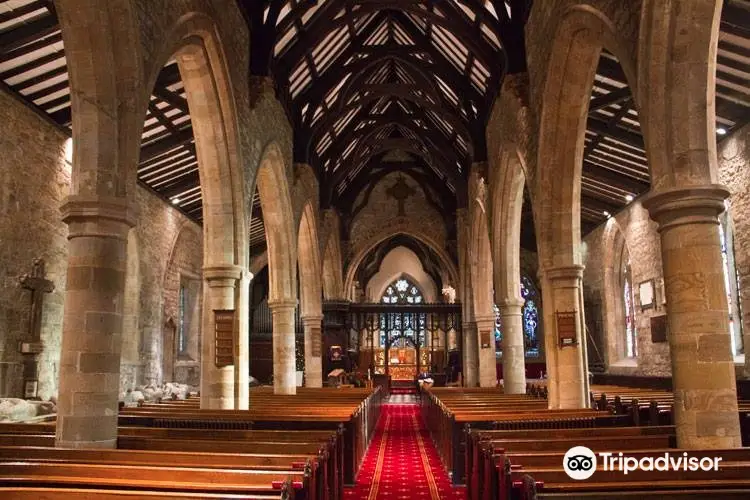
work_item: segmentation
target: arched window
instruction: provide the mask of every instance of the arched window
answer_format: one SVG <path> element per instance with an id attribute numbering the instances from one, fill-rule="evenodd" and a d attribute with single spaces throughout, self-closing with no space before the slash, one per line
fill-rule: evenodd
<path id="1" fill-rule="evenodd" d="M 391 313 L 389 314 L 380 314 L 380 347 L 385 347 L 388 337 L 393 342 L 395 338 L 399 345 L 411 343 L 418 344 L 425 347 L 425 325 L 426 317 L 424 313 L 419 314 L 409 313 Z M 419 304 L 423 302 L 423 296 L 421 290 L 407 278 L 403 277 L 396 280 L 386 288 L 381 298 L 381 302 L 388 304 Z"/>
<path id="2" fill-rule="evenodd" d="M 540 351 L 538 334 L 539 320 L 539 312 L 537 303 L 538 299 L 538 292 L 536 287 L 528 276 L 522 274 L 520 289 L 521 296 L 524 300 L 524 304 L 522 308 L 522 320 L 524 336 L 524 347 L 526 357 L 539 357 Z M 502 321 L 498 307 L 493 305 L 495 316 L 495 325 L 496 357 L 502 356 Z"/>
<path id="3" fill-rule="evenodd" d="M 728 302 L 730 339 L 732 356 L 735 356 L 744 352 L 742 332 L 741 311 L 741 304 L 739 298 L 739 278 L 736 270 L 734 256 L 734 241 L 728 204 L 727 209 L 722 215 L 720 219 L 721 223 L 719 227 L 725 287 Z"/>
<path id="4" fill-rule="evenodd" d="M 627 358 L 632 358 L 637 356 L 637 338 L 635 322 L 635 312 L 631 269 L 629 260 L 627 260 L 622 270 L 623 274 L 623 313 L 625 324 L 625 354 Z"/>
<path id="5" fill-rule="evenodd" d="M 502 320 L 499 309 L 497 305 L 493 304 L 493 308 L 495 316 L 495 335 L 496 357 L 502 357 Z"/>
<path id="6" fill-rule="evenodd" d="M 521 275 L 521 295 L 525 302 L 522 311 L 522 317 L 524 332 L 524 340 L 526 357 L 538 357 L 540 353 L 539 349 L 538 328 L 539 324 L 538 295 L 538 291 L 529 277 L 525 275 Z"/>
<path id="7" fill-rule="evenodd" d="M 179 292 L 179 314 L 177 350 L 178 350 L 177 355 L 184 355 L 187 351 L 187 343 L 186 320 L 185 320 L 187 305 L 187 297 L 186 290 L 184 285 L 180 285 Z"/>

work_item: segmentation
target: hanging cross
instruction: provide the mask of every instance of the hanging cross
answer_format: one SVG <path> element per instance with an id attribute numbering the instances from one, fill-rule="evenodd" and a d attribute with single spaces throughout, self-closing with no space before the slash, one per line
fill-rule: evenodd
<path id="1" fill-rule="evenodd" d="M 31 311 L 29 325 L 29 342 L 39 342 L 41 337 L 41 326 L 43 299 L 45 293 L 51 293 L 54 289 L 54 284 L 45 278 L 45 264 L 43 259 L 36 259 L 33 264 L 32 272 L 21 277 L 19 281 L 22 287 L 31 291 Z"/>
<path id="2" fill-rule="evenodd" d="M 387 194 L 397 200 L 398 204 L 398 216 L 405 216 L 404 205 L 405 200 L 410 196 L 417 192 L 404 181 L 403 177 L 399 176 L 398 181 L 386 191 Z"/>

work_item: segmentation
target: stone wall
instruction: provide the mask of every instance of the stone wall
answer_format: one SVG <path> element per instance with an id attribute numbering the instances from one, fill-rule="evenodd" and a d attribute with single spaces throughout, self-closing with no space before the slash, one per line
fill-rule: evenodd
<path id="1" fill-rule="evenodd" d="M 582 242 L 582 253 L 584 265 L 584 295 L 586 318 L 590 333 L 596 340 L 596 348 L 589 348 L 589 359 L 591 363 L 598 361 L 604 363 L 610 373 L 650 376 L 669 376 L 671 372 L 668 342 L 653 343 L 651 335 L 651 317 L 665 315 L 667 310 L 662 302 L 662 273 L 660 243 L 655 223 L 650 220 L 647 212 L 637 199 L 625 209 L 587 235 Z M 624 316 L 616 312 L 623 302 L 619 276 L 622 262 L 618 255 L 624 243 L 630 263 L 634 299 L 638 357 L 634 360 L 624 356 Z M 653 307 L 644 309 L 640 308 L 639 283 L 653 279 L 656 298 Z"/>
<path id="2" fill-rule="evenodd" d="M 34 258 L 45 259 L 47 276 L 55 285 L 55 291 L 44 296 L 41 338 L 47 349 L 40 357 L 39 396 L 47 398 L 56 392 L 67 261 L 67 226 L 62 223 L 59 208 L 69 191 L 71 168 L 65 161 L 65 147 L 67 136 L 7 93 L 0 91 L 0 213 L 0 324 L 0 397 L 22 396 L 22 362 L 18 347 L 19 342 L 27 337 L 31 293 L 18 285 L 18 277 L 30 271 Z"/>
<path id="3" fill-rule="evenodd" d="M 747 125 L 721 143 L 718 148 L 719 174 L 719 182 L 727 187 L 730 191 L 729 213 L 733 227 L 733 239 L 735 263 L 739 284 L 739 292 L 745 353 L 750 345 L 750 188 L 750 125 Z M 750 377 L 750 356 L 745 355 L 744 377 Z"/>
<path id="4" fill-rule="evenodd" d="M 411 235 L 431 246 L 440 253 L 446 246 L 446 230 L 443 218 L 436 208 L 430 205 L 422 189 L 416 181 L 408 176 L 402 175 L 404 182 L 413 190 L 413 194 L 404 200 L 404 216 L 399 215 L 399 202 L 387 193 L 402 174 L 393 173 L 383 177 L 369 193 L 365 191 L 359 195 L 353 207 L 364 206 L 352 222 L 350 228 L 348 251 L 344 258 L 347 265 L 347 281 L 351 280 L 353 260 L 387 236 L 400 233 Z M 451 282 L 448 278 L 445 282 Z"/>
<path id="5" fill-rule="evenodd" d="M 646 376 L 670 376 L 671 370 L 668 343 L 651 343 L 650 317 L 666 314 L 666 307 L 662 302 L 663 289 L 660 242 L 655 223 L 648 219 L 648 214 L 637 200 L 583 239 L 583 252 L 586 269 L 584 273 L 584 289 L 587 321 L 610 373 Z M 733 234 L 735 264 L 739 280 L 739 293 L 742 310 L 742 324 L 745 346 L 750 345 L 750 237 L 750 137 L 750 126 L 745 126 L 718 145 L 719 182 L 729 188 L 732 195 L 728 204 Z M 637 364 L 618 359 L 616 335 L 622 336 L 624 326 L 616 321 L 615 314 L 607 307 L 608 271 L 615 275 L 617 269 L 612 268 L 618 230 L 623 236 L 629 253 L 635 294 L 638 351 Z M 654 279 L 656 298 L 654 308 L 641 311 L 637 284 Z M 750 373 L 745 364 L 744 375 Z M 589 352 L 590 360 L 597 354 Z"/>
<path id="6" fill-rule="evenodd" d="M 18 277 L 30 271 L 33 259 L 45 258 L 47 277 L 56 285 L 53 293 L 45 295 L 41 334 L 46 349 L 40 358 L 39 397 L 48 398 L 56 394 L 67 260 L 67 226 L 62 222 L 59 207 L 69 192 L 71 167 L 65 160 L 66 134 L 7 93 L 0 92 L 0 201 L 3 215 L 0 219 L 0 347 L 0 397 L 22 395 L 21 356 L 18 352 L 18 343 L 27 336 L 31 294 L 18 286 Z M 139 272 L 132 285 L 138 298 L 136 306 L 131 308 L 139 320 L 127 322 L 124 342 L 121 386 L 125 388 L 143 380 L 152 380 L 156 374 L 154 368 L 161 358 L 161 339 L 163 308 L 170 292 L 163 292 L 167 266 L 174 255 L 179 257 L 182 266 L 199 275 L 202 264 L 202 230 L 170 205 L 143 188 L 139 188 L 137 194 L 138 224 L 130 233 L 136 249 L 136 265 L 128 267 Z"/>

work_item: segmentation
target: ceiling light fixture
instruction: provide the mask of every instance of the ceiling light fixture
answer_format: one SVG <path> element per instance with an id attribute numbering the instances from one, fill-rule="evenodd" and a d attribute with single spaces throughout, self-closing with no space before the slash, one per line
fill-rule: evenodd
<path id="1" fill-rule="evenodd" d="M 719 135 L 725 135 L 727 132 L 727 130 L 723 128 L 719 127 L 721 128 L 717 128 L 716 133 Z"/>
<path id="2" fill-rule="evenodd" d="M 603 211 L 603 215 L 608 218 L 612 217 L 611 216 L 611 214 L 607 211 Z"/>
<path id="3" fill-rule="evenodd" d="M 175 205 L 179 204 L 180 200 L 180 198 L 176 197 L 177 198 L 173 198 L 171 202 Z"/>
<path id="4" fill-rule="evenodd" d="M 628 202 L 632 202 L 634 198 L 635 197 L 631 194 L 627 194 L 625 197 L 625 200 Z"/>

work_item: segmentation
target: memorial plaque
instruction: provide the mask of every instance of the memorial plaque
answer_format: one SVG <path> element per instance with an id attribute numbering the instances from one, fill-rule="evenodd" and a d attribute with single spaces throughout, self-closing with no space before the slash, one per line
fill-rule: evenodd
<path id="1" fill-rule="evenodd" d="M 650 318 L 651 336 L 653 343 L 662 343 L 667 341 L 668 328 L 667 315 L 661 315 L 659 316 L 653 316 Z"/>
<path id="2" fill-rule="evenodd" d="M 321 328 L 314 328 L 311 330 L 312 352 L 312 357 L 319 357 L 322 355 L 321 340 Z"/>
<path id="3" fill-rule="evenodd" d="M 492 344 L 492 338 L 493 338 L 491 330 L 482 330 L 480 334 L 481 342 L 481 347 L 484 348 L 489 348 Z"/>
<path id="4" fill-rule="evenodd" d="M 234 310 L 215 310 L 215 365 L 219 368 L 232 365 L 234 364 Z"/>
<path id="5" fill-rule="evenodd" d="M 556 312 L 556 323 L 559 345 L 561 347 L 576 345 L 578 342 L 576 334 L 576 319 L 577 311 L 571 312 Z"/>

